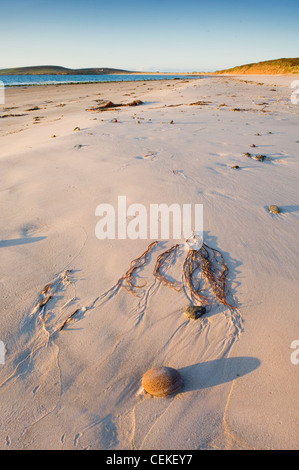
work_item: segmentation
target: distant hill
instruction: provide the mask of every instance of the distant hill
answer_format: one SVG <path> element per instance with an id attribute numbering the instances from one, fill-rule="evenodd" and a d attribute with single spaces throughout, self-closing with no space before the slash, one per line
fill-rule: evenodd
<path id="1" fill-rule="evenodd" d="M 271 75 L 280 74 L 292 74 L 299 73 L 299 58 L 284 58 L 280 59 L 266 61 L 238 66 L 228 69 L 215 72 L 217 74 L 267 74 Z"/>
<path id="2" fill-rule="evenodd" d="M 108 68 L 93 68 L 73 69 L 57 66 L 33 66 L 31 67 L 22 67 L 6 69 L 0 69 L 0 75 L 42 75 L 46 74 L 57 75 L 75 75 L 79 74 L 88 75 L 99 75 L 112 74 L 131 73 L 135 72 L 118 69 Z"/>

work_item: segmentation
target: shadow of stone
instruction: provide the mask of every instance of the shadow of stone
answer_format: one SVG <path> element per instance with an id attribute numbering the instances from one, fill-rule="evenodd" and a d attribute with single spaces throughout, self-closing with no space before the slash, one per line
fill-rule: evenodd
<path id="1" fill-rule="evenodd" d="M 40 236 L 42 237 L 21 238 L 17 239 L 5 240 L 0 241 L 0 248 L 7 247 L 16 246 L 26 244 L 34 243 L 42 240 L 46 238 L 45 236 Z"/>
<path id="2" fill-rule="evenodd" d="M 281 206 L 281 208 L 280 206 L 281 212 L 286 213 L 299 212 L 299 205 L 289 205 L 285 206 Z"/>
<path id="3" fill-rule="evenodd" d="M 231 358 L 225 358 L 199 363 L 184 367 L 178 370 L 182 376 L 184 384 L 183 386 L 182 393 L 186 392 L 204 389 L 227 383 L 252 372 L 260 366 L 260 360 L 254 357 L 235 357 Z"/>

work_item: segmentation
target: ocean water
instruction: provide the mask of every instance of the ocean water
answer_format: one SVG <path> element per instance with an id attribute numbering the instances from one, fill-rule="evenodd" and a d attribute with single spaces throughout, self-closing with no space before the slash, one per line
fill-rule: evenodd
<path id="1" fill-rule="evenodd" d="M 131 81 L 156 80 L 167 79 L 185 79 L 204 78 L 204 76 L 198 75 L 187 76 L 181 75 L 138 75 L 130 74 L 128 75 L 108 74 L 106 75 L 10 75 L 0 76 L 0 85 L 2 83 L 6 86 L 34 85 L 53 84 L 82 83 L 93 83 L 108 82 Z"/>

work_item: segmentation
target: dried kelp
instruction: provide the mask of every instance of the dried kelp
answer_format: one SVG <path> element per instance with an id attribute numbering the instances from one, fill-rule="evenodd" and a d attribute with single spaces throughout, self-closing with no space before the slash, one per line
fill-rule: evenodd
<path id="1" fill-rule="evenodd" d="M 207 297 L 200 293 L 201 289 L 200 283 L 201 285 L 202 280 L 195 276 L 197 272 L 200 268 L 200 265 L 195 254 L 195 250 L 189 250 L 185 259 L 183 266 L 183 274 L 185 283 L 190 292 L 191 298 L 193 301 L 197 301 L 201 304 L 209 305 L 210 303 L 207 298 Z"/>
<path id="2" fill-rule="evenodd" d="M 66 325 L 66 324 L 70 322 L 70 321 L 80 310 L 78 307 L 76 310 L 65 319 L 59 328 L 58 331 L 61 331 Z"/>
<path id="3" fill-rule="evenodd" d="M 98 106 L 86 109 L 88 111 L 104 111 L 115 108 L 124 107 L 131 106 L 129 107 L 138 106 L 144 103 L 141 100 L 137 99 L 129 103 L 113 103 L 112 101 L 98 100 L 99 104 Z"/>
<path id="4" fill-rule="evenodd" d="M 169 278 L 168 279 L 165 273 L 174 262 L 177 251 L 182 245 L 177 244 L 158 255 L 153 273 L 154 277 L 163 285 L 172 288 L 177 292 L 181 292 L 184 286 L 189 290 L 192 301 L 199 303 L 201 305 L 212 305 L 205 291 L 210 287 L 213 294 L 218 301 L 230 309 L 237 308 L 228 299 L 230 294 L 227 280 L 228 268 L 220 251 L 207 245 L 206 243 L 202 243 L 201 247 L 197 249 L 189 249 L 183 263 L 183 283 Z M 134 272 L 146 264 L 150 251 L 157 245 L 158 241 L 155 241 L 150 244 L 145 252 L 139 257 L 131 262 L 130 267 L 124 276 L 119 279 L 117 283 L 117 287 L 123 287 L 137 297 L 136 290 L 146 286 L 146 282 L 138 286 L 134 280 Z"/>
<path id="5" fill-rule="evenodd" d="M 41 312 L 48 302 L 49 302 L 60 286 L 69 283 L 69 276 L 71 272 L 71 270 L 66 270 L 52 283 L 47 284 L 43 289 L 41 293 L 41 297 L 39 301 L 33 309 L 31 313 L 32 314 L 33 314 Z"/>
<path id="6" fill-rule="evenodd" d="M 171 259 L 173 259 L 173 255 L 174 257 L 176 251 L 180 245 L 178 244 L 175 245 L 158 256 L 157 259 L 153 274 L 163 285 L 170 287 L 179 292 L 182 290 L 182 285 L 178 282 L 174 281 L 170 281 L 167 279 L 165 277 L 162 273 L 162 267 L 166 262 L 169 264 Z"/>
<path id="7" fill-rule="evenodd" d="M 136 295 L 135 289 L 138 289 L 146 286 L 146 282 L 141 285 L 136 285 L 134 282 L 134 275 L 135 271 L 145 265 L 147 261 L 147 257 L 152 249 L 157 245 L 158 241 L 155 241 L 150 244 L 145 252 L 139 257 L 131 262 L 130 267 L 126 273 L 118 280 L 117 285 L 124 288 L 128 291 L 135 295 Z"/>
<path id="8" fill-rule="evenodd" d="M 207 297 L 202 292 L 209 285 L 215 297 L 224 305 L 232 309 L 236 308 L 227 301 L 229 290 L 227 280 L 228 269 L 225 263 L 221 252 L 203 243 L 202 247 L 198 250 L 189 250 L 183 265 L 184 278 L 187 286 L 190 290 L 192 299 L 200 302 L 201 304 L 210 305 L 210 302 Z M 204 280 L 204 288 L 201 287 Z M 201 272 L 202 277 L 198 276 Z"/>
<path id="9" fill-rule="evenodd" d="M 212 104 L 211 103 L 210 101 L 199 101 L 191 103 L 190 102 L 190 106 L 203 106 L 208 104 Z"/>

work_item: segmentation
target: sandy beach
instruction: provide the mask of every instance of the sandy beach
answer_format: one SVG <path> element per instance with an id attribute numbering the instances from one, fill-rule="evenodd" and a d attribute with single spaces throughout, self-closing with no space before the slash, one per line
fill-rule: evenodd
<path id="1" fill-rule="evenodd" d="M 299 339 L 298 306 L 298 251 L 299 205 L 298 198 L 299 104 L 291 103 L 291 84 L 298 76 L 246 76 L 242 75 L 173 80 L 17 87 L 5 89 L 5 103 L 0 109 L 0 195 L 1 213 L 0 236 L 0 339 L 5 346 L 5 363 L 0 365 L 0 449 L 106 449 L 110 450 L 295 449 L 299 447 L 298 365 L 291 360 L 293 342 Z M 221 252 L 228 268 L 228 284 L 238 308 L 232 309 L 214 300 L 206 315 L 192 322 L 185 317 L 184 310 L 189 304 L 184 289 L 177 291 L 158 282 L 152 275 L 157 256 L 173 245 L 173 240 L 159 240 L 136 278 L 140 287 L 136 296 L 116 283 L 153 240 L 110 239 L 100 240 L 95 235 L 97 205 L 107 203 L 117 207 L 118 196 L 126 196 L 128 204 L 203 204 L 204 242 Z M 141 388 L 141 376 L 150 368 L 162 365 L 176 368 L 182 376 L 183 386 L 176 394 L 166 397 L 152 397 Z M 182 265 L 187 251 L 181 250 L 171 268 L 171 276 L 181 283 Z M 103 110 L 91 110 L 106 101 L 127 105 L 135 100 L 142 100 L 137 106 L 120 106 Z M 268 205 L 278 205 L 279 214 L 269 213 Z M 265 156 L 264 161 L 255 159 L 256 154 Z"/>

